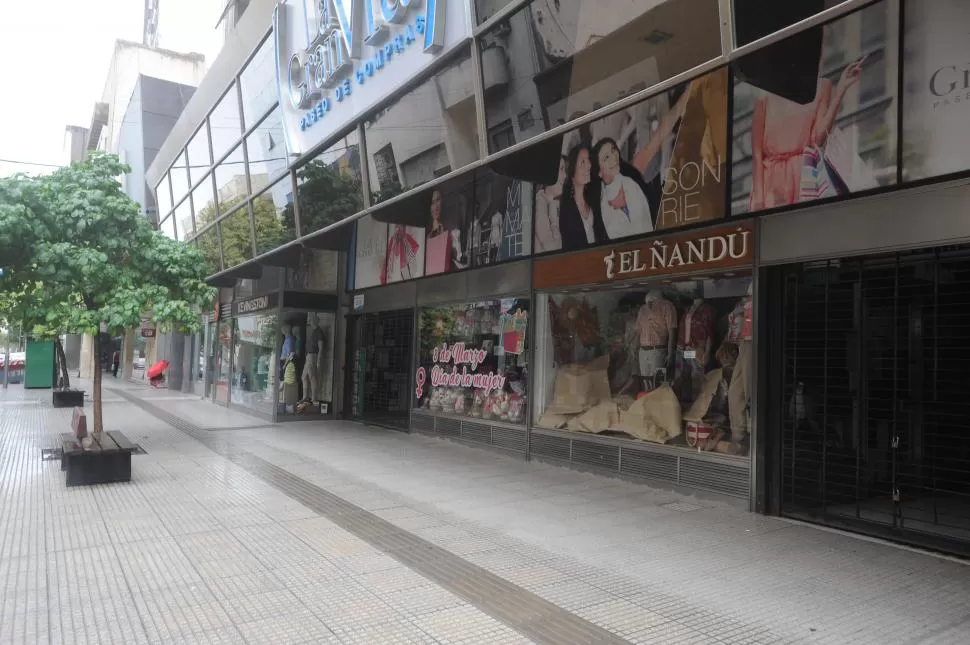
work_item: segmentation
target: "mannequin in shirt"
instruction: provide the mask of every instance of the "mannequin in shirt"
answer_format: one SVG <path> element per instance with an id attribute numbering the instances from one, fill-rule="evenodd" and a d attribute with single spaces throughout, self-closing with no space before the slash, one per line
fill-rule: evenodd
<path id="1" fill-rule="evenodd" d="M 677 314 L 675 305 L 663 297 L 663 293 L 658 290 L 651 290 L 646 294 L 644 303 L 637 315 L 637 327 L 640 338 L 639 361 L 640 375 L 644 392 L 652 390 L 667 380 L 667 375 L 674 352 L 677 324 Z"/>
<path id="2" fill-rule="evenodd" d="M 324 351 L 324 336 L 322 331 L 319 327 L 316 315 L 312 314 L 310 316 L 307 350 L 305 362 L 301 378 L 303 386 L 303 400 L 310 401 L 316 406 L 319 402 L 319 371 Z"/>
<path id="3" fill-rule="evenodd" d="M 703 386 L 706 367 L 708 362 L 714 333 L 715 315 L 714 309 L 701 298 L 695 298 L 690 308 L 685 312 L 679 327 L 676 361 L 676 376 L 678 381 L 685 384 L 681 395 L 689 404 L 696 398 Z"/>
<path id="4" fill-rule="evenodd" d="M 738 356 L 728 389 L 729 414 L 732 434 L 732 442 L 736 445 L 746 438 L 750 430 L 750 401 L 751 389 L 750 384 L 752 352 L 752 288 L 749 284 L 746 296 L 741 299 L 729 317 L 729 325 L 728 340 L 738 343 Z"/>

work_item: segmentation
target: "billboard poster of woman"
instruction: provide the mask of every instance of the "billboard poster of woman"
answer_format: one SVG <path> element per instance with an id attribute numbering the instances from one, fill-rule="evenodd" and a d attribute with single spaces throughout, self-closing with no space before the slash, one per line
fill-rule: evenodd
<path id="1" fill-rule="evenodd" d="M 562 249 L 573 250 L 596 244 L 648 234 L 656 230 L 673 228 L 724 218 L 725 172 L 727 140 L 728 69 L 720 69 L 570 132 L 564 138 L 557 183 L 536 188 L 534 249 L 538 253 Z"/>

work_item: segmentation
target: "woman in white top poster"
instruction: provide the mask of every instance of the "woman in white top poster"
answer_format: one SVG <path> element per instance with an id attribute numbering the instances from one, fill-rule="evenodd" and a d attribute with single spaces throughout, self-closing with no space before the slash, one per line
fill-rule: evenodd
<path id="1" fill-rule="evenodd" d="M 602 182 L 600 190 L 600 206 L 604 225 L 609 239 L 616 239 L 653 232 L 653 220 L 640 174 L 628 164 L 621 159 L 619 148 L 613 138 L 602 138 L 594 147 L 593 156 L 597 174 Z"/>

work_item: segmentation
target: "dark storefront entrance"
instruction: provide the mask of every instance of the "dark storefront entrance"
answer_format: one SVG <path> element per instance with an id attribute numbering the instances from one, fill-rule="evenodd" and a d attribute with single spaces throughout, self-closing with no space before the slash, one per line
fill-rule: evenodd
<path id="1" fill-rule="evenodd" d="M 409 406 L 410 368 L 413 346 L 414 309 L 388 311 L 362 314 L 350 319 L 347 357 L 349 362 L 346 409 L 349 417 L 407 431 L 409 422 Z"/>
<path id="2" fill-rule="evenodd" d="M 771 369 L 768 422 L 780 431 L 775 438 L 777 507 L 782 514 L 864 531 L 902 541 L 965 554 L 970 553 L 970 405 L 967 366 L 970 362 L 970 249 L 966 245 L 770 268 L 773 338 Z"/>

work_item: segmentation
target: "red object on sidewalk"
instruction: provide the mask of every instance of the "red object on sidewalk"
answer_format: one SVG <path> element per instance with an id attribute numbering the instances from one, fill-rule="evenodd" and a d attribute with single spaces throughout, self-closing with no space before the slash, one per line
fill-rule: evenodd
<path id="1" fill-rule="evenodd" d="M 165 360 L 161 360 L 152 365 L 148 370 L 147 375 L 149 379 L 154 379 L 162 375 L 169 366 L 170 365 L 169 361 Z"/>

